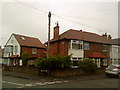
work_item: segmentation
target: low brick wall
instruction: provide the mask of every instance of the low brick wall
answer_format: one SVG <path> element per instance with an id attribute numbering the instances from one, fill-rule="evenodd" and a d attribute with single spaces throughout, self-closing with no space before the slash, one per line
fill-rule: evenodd
<path id="1" fill-rule="evenodd" d="M 50 75 L 56 77 L 64 77 L 73 76 L 77 76 L 86 74 L 86 73 L 78 69 L 65 69 L 63 70 L 54 70 L 50 71 Z"/>
<path id="2" fill-rule="evenodd" d="M 33 67 L 24 67 L 12 66 L 4 66 L 3 70 L 8 71 L 18 72 L 22 73 L 31 74 L 37 74 L 38 76 L 39 73 L 37 68 L 32 66 Z"/>
<path id="3" fill-rule="evenodd" d="M 46 75 L 47 76 L 62 77 L 66 77 L 70 76 L 68 77 L 73 76 L 78 76 L 87 74 L 89 74 L 82 71 L 79 69 L 71 69 L 73 68 L 69 69 L 64 69 L 50 70 L 47 72 L 40 72 L 40 69 L 39 72 L 37 68 L 33 66 L 32 67 L 28 66 L 30 67 L 25 67 L 11 66 L 5 66 L 4 65 L 3 70 L 8 71 L 18 72 L 23 73 L 36 75 L 40 75 L 45 76 Z M 94 74 L 99 74 L 103 72 L 99 71 L 95 73 L 91 73 Z"/>

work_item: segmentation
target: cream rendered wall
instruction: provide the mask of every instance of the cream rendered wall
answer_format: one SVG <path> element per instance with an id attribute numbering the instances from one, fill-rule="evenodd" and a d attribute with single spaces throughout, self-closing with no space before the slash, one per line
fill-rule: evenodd
<path id="1" fill-rule="evenodd" d="M 120 46 L 116 45 L 112 45 L 111 48 L 110 53 L 110 57 L 112 60 L 111 59 L 111 64 L 118 64 L 119 63 L 120 55 L 119 57 L 119 52 Z M 115 59 L 116 59 L 116 60 L 115 61 Z"/>
<path id="2" fill-rule="evenodd" d="M 85 51 L 81 50 L 77 50 L 69 49 L 68 53 L 69 55 L 72 54 L 72 57 L 83 58 L 84 56 L 83 52 Z"/>
<path id="3" fill-rule="evenodd" d="M 118 50 L 119 46 L 115 45 L 112 45 L 110 55 L 111 59 L 112 58 L 118 59 Z"/>
<path id="4" fill-rule="evenodd" d="M 19 55 L 20 57 L 20 49 L 21 49 L 19 44 L 15 37 L 14 36 L 13 34 L 9 39 L 5 46 L 12 45 L 13 47 L 13 55 Z M 15 47 L 17 44 L 17 52 L 15 54 Z M 9 57 L 7 53 L 6 55 L 4 52 L 4 57 Z"/>

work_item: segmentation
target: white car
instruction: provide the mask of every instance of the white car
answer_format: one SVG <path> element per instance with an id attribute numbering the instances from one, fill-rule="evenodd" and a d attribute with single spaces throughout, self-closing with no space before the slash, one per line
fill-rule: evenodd
<path id="1" fill-rule="evenodd" d="M 106 69 L 105 74 L 106 72 L 106 76 L 114 76 L 112 75 L 116 76 L 119 76 L 120 72 L 120 65 L 109 65 Z"/>

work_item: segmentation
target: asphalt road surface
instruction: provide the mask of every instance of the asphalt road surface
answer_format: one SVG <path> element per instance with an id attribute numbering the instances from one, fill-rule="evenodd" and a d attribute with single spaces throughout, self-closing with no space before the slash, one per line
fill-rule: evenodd
<path id="1" fill-rule="evenodd" d="M 67 79 L 66 78 L 62 79 L 55 79 L 46 81 L 45 79 L 37 80 L 33 80 L 20 78 L 8 76 L 3 76 L 2 79 L 2 88 L 118 88 L 120 84 L 119 81 L 119 79 L 117 78 L 109 78 L 103 75 L 99 75 L 101 76 L 97 76 L 99 77 L 94 79 L 92 78 L 91 80 L 88 76 L 84 76 L 86 77 L 85 79 L 81 79 L 81 77 L 72 78 L 71 80 L 71 78 Z"/>

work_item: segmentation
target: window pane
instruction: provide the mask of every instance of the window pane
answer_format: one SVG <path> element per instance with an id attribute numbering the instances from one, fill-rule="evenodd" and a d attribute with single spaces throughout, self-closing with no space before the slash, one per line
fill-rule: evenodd
<path id="1" fill-rule="evenodd" d="M 72 45 L 72 49 L 82 49 L 82 45 L 74 43 Z"/>
<path id="2" fill-rule="evenodd" d="M 73 61 L 73 66 L 78 66 L 78 62 L 80 61 Z"/>
<path id="3" fill-rule="evenodd" d="M 35 48 L 32 49 L 32 54 L 36 54 L 37 53 L 37 49 Z"/>
<path id="4" fill-rule="evenodd" d="M 84 43 L 84 50 L 89 50 L 89 43 Z"/>

